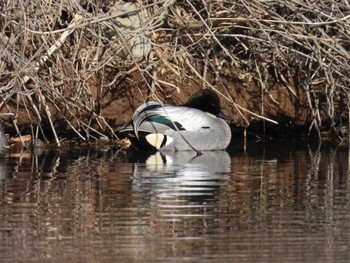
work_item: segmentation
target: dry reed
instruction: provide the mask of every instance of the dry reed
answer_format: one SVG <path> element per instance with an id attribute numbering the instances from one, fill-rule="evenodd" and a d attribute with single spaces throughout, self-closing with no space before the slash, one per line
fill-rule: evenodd
<path id="1" fill-rule="evenodd" d="M 142 81 L 141 88 L 146 88 L 157 99 L 159 91 L 168 88 L 181 91 L 179 84 L 163 76 L 174 76 L 172 80 L 186 78 L 194 80 L 200 86 L 214 89 L 233 105 L 249 126 L 247 114 L 274 123 L 273 119 L 265 116 L 263 102 L 259 111 L 242 106 L 232 97 L 223 80 L 229 78 L 245 81 L 253 77 L 261 91 L 261 97 L 268 96 L 275 104 L 280 102 L 270 94 L 269 80 L 273 78 L 287 89 L 292 99 L 305 97 L 310 111 L 310 128 L 314 128 L 320 136 L 320 128 L 324 122 L 330 123 L 330 129 L 335 129 L 340 119 L 348 118 L 350 77 L 350 3 L 346 0 L 273 1 L 251 0 L 229 1 L 216 0 L 212 1 L 197 0 L 172 1 L 168 0 L 150 1 L 137 1 L 145 19 L 140 27 L 126 30 L 112 23 L 114 18 L 126 16 L 130 13 L 114 15 L 110 10 L 115 1 L 80 0 L 31 0 L 12 1 L 8 0 L 0 3 L 0 108 L 4 119 L 8 118 L 19 135 L 24 126 L 18 117 L 20 112 L 24 112 L 34 137 L 47 135 L 49 129 L 57 145 L 60 145 L 60 137 L 57 131 L 63 123 L 56 120 L 63 120 L 65 129 L 72 131 L 83 140 L 114 135 L 113 128 L 99 111 L 105 90 L 117 88 L 120 82 L 137 74 Z M 114 29 L 118 37 L 123 40 L 129 35 L 138 35 L 149 31 L 152 48 L 146 59 L 134 58 L 131 52 L 129 60 L 117 56 L 103 32 L 106 27 Z M 214 75 L 217 85 L 209 81 L 209 75 Z M 122 41 L 127 51 L 131 51 L 126 42 Z M 296 90 L 301 86 L 302 92 Z"/>

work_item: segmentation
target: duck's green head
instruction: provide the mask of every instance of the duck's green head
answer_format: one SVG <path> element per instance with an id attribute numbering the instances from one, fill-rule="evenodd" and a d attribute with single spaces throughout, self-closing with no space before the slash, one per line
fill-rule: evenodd
<path id="1" fill-rule="evenodd" d="M 185 106 L 198 109 L 224 119 L 231 120 L 233 119 L 226 115 L 221 111 L 221 109 L 220 100 L 217 94 L 210 90 L 205 89 L 205 90 L 199 92 L 195 94 L 191 97 L 189 99 L 184 105 Z"/>

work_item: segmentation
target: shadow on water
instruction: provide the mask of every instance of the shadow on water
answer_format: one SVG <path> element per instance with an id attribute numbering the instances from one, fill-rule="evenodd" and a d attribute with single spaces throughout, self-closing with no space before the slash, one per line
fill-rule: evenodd
<path id="1" fill-rule="evenodd" d="M 208 152 L 198 156 L 192 152 L 180 152 L 176 153 L 120 152 L 112 148 L 67 148 L 59 151 L 52 149 L 39 156 L 28 158 L 9 157 L 0 161 L 0 251 L 2 262 L 58 262 L 62 261 L 91 262 L 129 261 L 134 262 L 204 262 L 208 261 L 235 262 L 348 262 L 350 258 L 350 217 L 349 150 L 348 145 L 312 145 L 303 141 L 290 142 L 286 140 L 247 144 L 246 149 L 241 145 L 234 145 L 226 152 Z"/>

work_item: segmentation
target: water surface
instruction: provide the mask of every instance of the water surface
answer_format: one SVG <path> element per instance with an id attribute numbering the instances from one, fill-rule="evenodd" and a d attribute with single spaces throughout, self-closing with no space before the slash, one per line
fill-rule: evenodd
<path id="1" fill-rule="evenodd" d="M 302 141 L 293 142 L 278 141 L 265 143 L 249 143 L 245 151 L 242 146 L 234 146 L 227 152 L 210 152 L 200 155 L 190 152 L 163 155 L 144 152 L 121 152 L 111 147 L 70 148 L 58 150 L 47 150 L 42 156 L 29 158 L 9 157 L 0 161 L 0 248 L 1 262 L 235 262 L 350 262 L 350 210 L 349 149 L 347 145 L 310 145 Z"/>

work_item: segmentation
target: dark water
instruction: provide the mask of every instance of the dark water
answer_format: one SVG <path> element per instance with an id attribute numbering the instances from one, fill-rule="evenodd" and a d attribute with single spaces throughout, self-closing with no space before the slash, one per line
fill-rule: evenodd
<path id="1" fill-rule="evenodd" d="M 249 143 L 245 152 L 240 145 L 227 152 L 209 152 L 199 156 L 186 152 L 163 156 L 159 154 L 150 156 L 145 153 L 121 153 L 112 148 L 71 149 L 51 150 L 37 158 L 10 157 L 0 162 L 0 262 L 350 262 L 350 211 L 349 150 L 347 145 L 329 146 L 311 146 L 304 142 L 279 141 L 263 144 Z"/>

